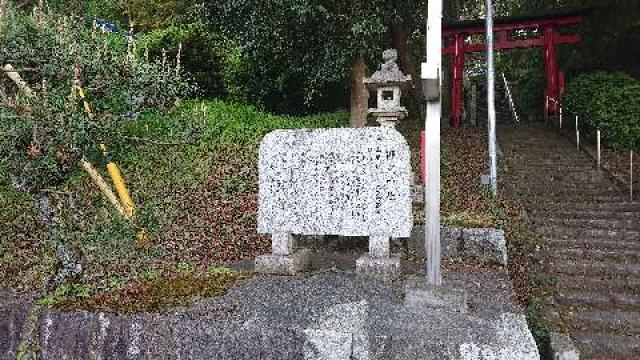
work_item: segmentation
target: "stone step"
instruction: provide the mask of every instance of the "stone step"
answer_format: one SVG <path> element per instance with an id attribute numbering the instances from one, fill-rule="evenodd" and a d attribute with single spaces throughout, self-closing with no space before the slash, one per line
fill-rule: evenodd
<path id="1" fill-rule="evenodd" d="M 563 199 L 571 201 L 577 198 L 594 198 L 600 200 L 606 199 L 607 200 L 615 199 L 622 200 L 627 196 L 624 192 L 617 189 L 608 190 L 594 189 L 582 189 L 553 186 L 548 184 L 544 187 L 538 185 L 531 187 L 524 185 L 516 186 L 515 190 L 522 194 L 530 195 L 536 199 L 542 200 L 546 203 L 548 201 L 560 201 Z"/>
<path id="2" fill-rule="evenodd" d="M 560 238 L 554 237 L 555 238 L 544 237 L 544 242 L 550 247 L 552 251 L 566 249 L 586 249 L 606 251 L 607 250 L 615 251 L 620 250 L 640 250 L 640 242 L 632 240 L 620 240 L 615 238 L 581 237 Z"/>
<path id="3" fill-rule="evenodd" d="M 546 237 L 558 238 L 561 239 L 566 238 L 573 239 L 588 238 L 608 240 L 610 239 L 619 240 L 627 240 L 640 241 L 640 231 L 629 229 L 612 229 L 590 228 L 577 228 L 574 226 L 570 226 L 563 224 L 550 224 L 548 225 L 542 226 L 537 229 L 539 233 Z"/>
<path id="4" fill-rule="evenodd" d="M 621 220 L 634 220 L 640 222 L 640 209 L 637 211 L 620 211 L 598 210 L 570 210 L 569 208 L 562 209 L 544 209 L 536 213 L 540 215 L 544 215 L 544 217 L 557 218 L 586 219 Z"/>
<path id="5" fill-rule="evenodd" d="M 581 353 L 581 359 L 605 359 L 609 360 L 636 359 L 640 359 L 640 339 L 634 335 L 620 335 L 609 333 L 602 333 L 587 331 L 575 331 L 570 334 L 576 343 Z"/>
<path id="6" fill-rule="evenodd" d="M 636 262 L 625 262 L 606 260 L 608 261 L 588 260 L 581 260 L 559 259 L 558 258 L 549 260 L 548 269 L 554 273 L 575 275 L 598 276 L 640 276 L 640 263 Z"/>
<path id="7" fill-rule="evenodd" d="M 601 250 L 599 249 L 577 248 L 573 247 L 571 248 L 562 248 L 554 249 L 549 256 L 555 259 L 582 259 L 602 261 L 613 260 L 621 261 L 636 262 L 640 263 L 640 249 L 622 249 L 618 248 Z"/>
<path id="8" fill-rule="evenodd" d="M 610 180 L 593 182 L 575 181 L 568 181 L 563 177 L 550 177 L 547 175 L 541 175 L 538 177 L 525 176 L 517 177 L 506 175 L 501 177 L 501 182 L 504 183 L 512 184 L 516 187 L 535 189 L 545 189 L 549 190 L 549 187 L 553 185 L 553 189 L 557 188 L 568 189 L 576 191 L 582 190 L 619 191 L 625 191 L 627 190 L 612 184 Z"/>
<path id="9" fill-rule="evenodd" d="M 640 231 L 640 222 L 636 219 L 565 219 L 549 217 L 535 217 L 534 221 L 539 224 L 563 225 L 576 228 L 584 228 L 607 229 L 617 230 L 622 229 L 635 230 Z"/>
<path id="10" fill-rule="evenodd" d="M 592 288 L 604 289 L 618 291 L 630 291 L 634 293 L 640 292 L 640 278 L 624 276 L 590 276 L 578 275 L 558 274 L 553 277 L 556 288 L 557 287 L 563 289 L 582 290 Z"/>
<path id="11" fill-rule="evenodd" d="M 628 311 L 640 311 L 640 296 L 637 292 L 629 291 L 608 291 L 605 287 L 597 290 L 573 289 L 557 289 L 555 295 L 556 302 L 561 306 L 567 306 L 578 308 L 605 309 L 604 310 L 613 308 Z"/>
<path id="12" fill-rule="evenodd" d="M 547 204 L 547 209 L 558 211 L 602 211 L 625 212 L 640 212 L 640 202 L 631 202 L 627 201 L 621 202 L 586 202 L 578 200 L 573 202 L 554 203 L 552 202 Z"/>
<path id="13" fill-rule="evenodd" d="M 574 187 L 586 186 L 590 184 L 598 185 L 608 181 L 611 181 L 606 174 L 582 171 L 570 172 L 565 172 L 548 169 L 537 169 L 521 170 L 508 170 L 510 175 L 505 179 L 514 184 L 520 184 L 521 186 L 535 184 L 551 184 L 558 185 L 561 183 Z"/>
<path id="14" fill-rule="evenodd" d="M 560 310 L 564 320 L 569 323 L 571 328 L 579 331 L 583 330 L 603 332 L 609 332 L 617 334 L 636 335 L 640 335 L 640 312 L 634 311 L 622 311 L 594 309 L 578 309 L 570 307 L 566 307 Z"/>

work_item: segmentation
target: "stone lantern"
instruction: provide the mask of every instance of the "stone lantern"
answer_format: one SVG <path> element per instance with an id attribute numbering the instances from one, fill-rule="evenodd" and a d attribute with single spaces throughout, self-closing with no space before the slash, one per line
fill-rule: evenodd
<path id="1" fill-rule="evenodd" d="M 405 76 L 396 63 L 397 57 L 397 51 L 394 49 L 387 49 L 383 53 L 384 64 L 381 65 L 380 70 L 376 71 L 370 78 L 365 78 L 363 81 L 370 92 L 375 92 L 377 100 L 377 108 L 367 110 L 369 114 L 373 115 L 381 126 L 393 127 L 408 114 L 406 108 L 401 105 L 400 100 L 402 95 L 402 91 L 411 80 L 411 76 Z"/>

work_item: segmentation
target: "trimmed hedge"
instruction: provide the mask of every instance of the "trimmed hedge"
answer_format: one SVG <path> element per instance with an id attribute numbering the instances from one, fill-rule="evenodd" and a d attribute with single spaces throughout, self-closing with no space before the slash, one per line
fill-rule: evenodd
<path id="1" fill-rule="evenodd" d="M 632 77 L 620 72 L 597 72 L 578 76 L 568 84 L 567 90 L 563 101 L 569 110 L 576 112 L 586 127 L 587 132 L 594 133 L 596 129 L 600 129 L 604 142 L 617 149 L 632 149 L 636 150 L 640 148 L 640 82 Z"/>

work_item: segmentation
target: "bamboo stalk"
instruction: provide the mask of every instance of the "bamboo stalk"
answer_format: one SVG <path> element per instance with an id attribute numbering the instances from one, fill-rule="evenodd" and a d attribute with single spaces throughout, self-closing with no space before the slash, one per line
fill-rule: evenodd
<path id="1" fill-rule="evenodd" d="M 129 219 L 130 218 L 128 214 L 120 203 L 118 199 L 111 188 L 93 166 L 90 162 L 83 158 L 81 161 L 82 165 L 85 170 L 89 175 L 93 181 L 98 187 L 108 200 L 109 202 L 113 204 L 117 211 L 124 216 Z"/>
<path id="2" fill-rule="evenodd" d="M 13 81 L 24 94 L 31 98 L 35 97 L 35 93 L 33 91 L 28 85 L 22 78 L 17 70 L 10 64 L 5 64 L 3 70 L 8 77 Z"/>

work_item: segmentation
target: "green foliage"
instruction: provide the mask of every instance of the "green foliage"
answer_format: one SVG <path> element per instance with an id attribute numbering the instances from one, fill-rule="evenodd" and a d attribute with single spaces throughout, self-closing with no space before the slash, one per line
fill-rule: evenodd
<path id="1" fill-rule="evenodd" d="M 49 307 L 77 298 L 89 298 L 95 291 L 90 285 L 69 283 L 63 283 L 56 287 L 52 293 L 47 294 L 36 302 L 39 307 Z"/>
<path id="2" fill-rule="evenodd" d="M 229 92 L 233 100 L 245 101 L 279 113 L 307 113 L 322 109 L 336 109 L 345 105 L 351 60 L 356 55 L 363 55 L 372 63 L 378 63 L 386 27 L 379 7 L 369 6 L 357 1 L 346 5 L 331 1 L 291 0 L 282 0 L 263 2 L 242 0 L 210 4 L 211 20 L 226 38 L 238 45 L 237 53 L 233 56 L 227 82 L 242 85 Z"/>
<path id="3" fill-rule="evenodd" d="M 36 71 L 22 71 L 22 76 L 35 92 L 36 97 L 29 97 L 22 93 L 13 82 L 4 77 L 0 81 L 0 89 L 7 93 L 10 101 L 0 108 L 0 168 L 5 182 L 12 182 L 25 191 L 34 192 L 63 183 L 76 166 L 79 158 L 86 155 L 100 142 L 108 140 L 110 133 L 122 123 L 135 118 L 139 112 L 145 109 L 169 110 L 177 99 L 190 93 L 193 87 L 183 74 L 166 60 L 152 61 L 128 54 L 126 40 L 119 36 L 93 31 L 81 19 L 44 12 L 38 9 L 26 14 L 7 6 L 0 27 L 0 63 L 12 63 L 17 69 L 28 68 Z M 74 85 L 77 80 L 84 88 L 94 116 L 87 115 Z"/>
<path id="4" fill-rule="evenodd" d="M 512 85 L 511 89 L 518 112 L 521 116 L 534 116 L 541 117 L 543 109 L 545 84 L 543 51 L 539 48 L 533 48 L 529 49 L 520 49 L 516 51 L 512 51 L 500 53 L 497 59 L 497 64 L 498 74 L 503 71 L 507 79 Z"/>
<path id="5" fill-rule="evenodd" d="M 223 76 L 232 72 L 226 69 L 227 63 L 233 63 L 233 50 L 229 42 L 223 40 L 217 34 L 200 22 L 185 24 L 179 24 L 141 34 L 136 44 L 138 54 L 148 54 L 151 59 L 160 60 L 164 53 L 171 58 L 175 58 L 180 50 L 180 63 L 182 68 L 189 73 L 197 85 L 202 95 L 207 98 L 222 97 L 226 94 Z M 228 82 L 225 86 L 233 86 Z"/>
<path id="6" fill-rule="evenodd" d="M 617 149 L 640 149 L 640 82 L 623 73 L 596 72 L 579 76 L 570 82 L 565 95 L 564 102 L 568 109 L 576 112 L 589 131 L 593 133 L 596 129 L 600 129 L 604 141 Z"/>
<path id="7" fill-rule="evenodd" d="M 142 116 L 135 122 L 126 123 L 118 130 L 122 136 L 132 136 L 152 138 L 159 138 L 176 141 L 189 141 L 195 147 L 212 149 L 221 144 L 257 147 L 263 136 L 275 129 L 286 128 L 342 127 L 347 124 L 348 114 L 344 111 L 318 114 L 300 117 L 284 115 L 273 115 L 259 110 L 255 107 L 234 103 L 230 103 L 219 100 L 213 100 L 204 102 L 189 101 L 171 113 L 166 115 L 148 113 Z"/>
<path id="8" fill-rule="evenodd" d="M 525 315 L 530 330 L 537 344 L 540 354 L 548 354 L 550 349 L 549 331 L 542 316 L 542 311 L 540 306 L 535 300 L 530 300 L 527 305 L 525 311 Z"/>

